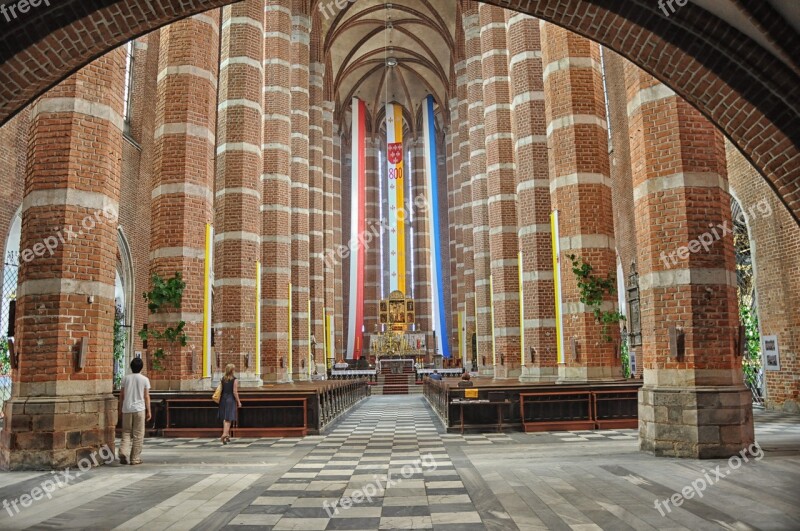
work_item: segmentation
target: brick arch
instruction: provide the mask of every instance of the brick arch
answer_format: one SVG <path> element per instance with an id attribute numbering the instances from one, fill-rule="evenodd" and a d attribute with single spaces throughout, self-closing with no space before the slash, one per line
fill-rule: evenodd
<path id="1" fill-rule="evenodd" d="M 494 4 L 526 13 L 561 26 L 592 39 L 616 51 L 669 86 L 718 126 L 760 172 L 786 205 L 796 221 L 800 224 L 800 74 L 796 62 L 793 69 L 719 18 L 690 3 L 666 18 L 654 0 L 487 0 Z M 154 0 L 143 3 L 138 0 L 63 0 L 49 7 L 42 4 L 6 24 L 0 42 L 0 126 L 39 95 L 89 62 L 129 39 L 185 17 L 228 4 L 234 0 Z M 751 16 L 764 24 L 763 12 Z M 794 33 L 779 32 L 780 36 L 796 38 Z"/>

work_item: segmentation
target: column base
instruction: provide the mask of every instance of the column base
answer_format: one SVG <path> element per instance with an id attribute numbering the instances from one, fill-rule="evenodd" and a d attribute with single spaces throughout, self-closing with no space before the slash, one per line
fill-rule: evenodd
<path id="1" fill-rule="evenodd" d="M 258 388 L 262 387 L 264 383 L 262 379 L 256 373 L 250 372 L 245 372 L 238 375 L 239 385 L 240 388 Z"/>
<path id="2" fill-rule="evenodd" d="M 516 366 L 496 365 L 493 370 L 494 370 L 494 379 L 516 379 L 520 377 L 521 373 L 520 367 Z"/>
<path id="3" fill-rule="evenodd" d="M 478 368 L 478 374 L 479 376 L 490 377 L 494 377 L 495 372 L 493 366 L 482 366 Z"/>
<path id="4" fill-rule="evenodd" d="M 558 375 L 556 383 L 594 382 L 610 381 L 614 381 L 622 379 L 622 371 L 621 367 L 570 367 L 563 364 L 559 364 L 558 369 Z"/>
<path id="5" fill-rule="evenodd" d="M 754 443 L 754 434 L 751 393 L 745 386 L 724 386 L 684 388 L 659 388 L 646 386 L 639 390 L 639 425 L 640 451 L 663 457 L 710 458 L 725 458 L 736 455 Z"/>
<path id="6" fill-rule="evenodd" d="M 202 391 L 213 390 L 218 384 L 223 373 L 214 373 L 212 377 L 206 378 L 198 378 L 187 380 L 156 380 L 150 377 L 151 385 L 151 390 L 156 391 Z"/>
<path id="7" fill-rule="evenodd" d="M 117 400 L 112 394 L 48 397 L 17 397 L 6 401 L 4 406 L 5 420 L 4 428 L 0 433 L 0 467 L 4 470 L 48 470 L 79 466 L 83 471 L 87 467 L 111 462 L 115 454 L 115 428 L 117 421 Z"/>
<path id="8" fill-rule="evenodd" d="M 305 369 L 301 371 L 293 372 L 291 377 L 291 381 L 297 382 L 302 381 L 310 381 L 310 377 L 307 370 Z"/>
<path id="9" fill-rule="evenodd" d="M 276 371 L 265 374 L 262 371 L 261 377 L 263 384 L 267 384 L 271 385 L 280 384 L 291 383 L 292 381 L 291 376 L 286 369 L 277 369 Z"/>
<path id="10" fill-rule="evenodd" d="M 558 377 L 558 369 L 555 367 L 522 367 L 520 372 L 519 379 L 520 382 L 555 382 Z"/>

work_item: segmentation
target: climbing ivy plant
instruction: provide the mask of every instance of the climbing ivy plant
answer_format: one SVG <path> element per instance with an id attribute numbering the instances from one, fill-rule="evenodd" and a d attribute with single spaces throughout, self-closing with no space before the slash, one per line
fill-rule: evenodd
<path id="1" fill-rule="evenodd" d="M 182 295 L 186 285 L 180 272 L 176 272 L 173 278 L 165 280 L 157 274 L 153 274 L 151 279 L 152 289 L 142 295 L 148 304 L 148 308 L 151 314 L 157 314 L 160 310 L 172 308 L 180 311 L 182 300 Z M 185 321 L 181 321 L 174 327 L 169 327 L 161 331 L 156 330 L 145 327 L 138 334 L 143 341 L 150 339 L 163 341 L 170 347 L 177 345 L 186 346 L 188 342 L 188 338 L 184 331 Z M 164 348 L 159 346 L 152 354 L 152 369 L 159 371 L 164 370 L 164 362 L 166 355 Z"/>
<path id="2" fill-rule="evenodd" d="M 606 295 L 616 295 L 616 277 L 611 273 L 605 278 L 599 278 L 593 274 L 594 269 L 592 265 L 586 262 L 581 258 L 573 254 L 566 256 L 571 260 L 573 274 L 576 276 L 581 302 L 590 307 L 598 323 L 602 324 L 602 337 L 604 341 L 611 342 L 612 338 L 609 333 L 609 325 L 625 320 L 625 316 L 617 311 L 602 311 L 602 304 Z"/>
<path id="3" fill-rule="evenodd" d="M 115 311 L 113 342 L 113 353 L 115 365 L 114 380 L 114 388 L 118 390 L 121 386 L 122 379 L 125 371 L 123 367 L 124 361 L 124 357 L 125 343 L 127 335 L 124 325 L 124 314 L 123 310 L 120 306 L 116 306 Z"/>
<path id="4" fill-rule="evenodd" d="M 743 305 L 739 307 L 741 321 L 745 329 L 745 352 L 742 362 L 745 381 L 754 389 L 759 389 L 758 376 L 761 366 L 760 338 L 758 328 L 758 318 L 750 307 Z"/>

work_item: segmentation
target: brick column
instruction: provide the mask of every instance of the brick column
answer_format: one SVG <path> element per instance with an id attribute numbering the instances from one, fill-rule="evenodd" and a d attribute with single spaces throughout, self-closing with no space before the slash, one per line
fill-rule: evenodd
<path id="1" fill-rule="evenodd" d="M 310 294 L 309 267 L 310 226 L 309 221 L 309 88 L 310 34 L 311 20 L 309 14 L 309 0 L 292 0 L 291 69 L 291 117 L 292 131 L 291 136 L 292 244 L 292 336 L 293 362 L 292 371 L 294 380 L 308 380 L 309 325 L 308 304 Z"/>
<path id="2" fill-rule="evenodd" d="M 459 136 L 460 125 L 457 90 L 455 79 L 451 85 L 452 93 L 454 97 L 450 99 L 450 122 L 447 137 L 447 160 L 448 175 L 452 175 L 452 189 L 454 208 L 457 224 L 451 224 L 456 228 L 451 233 L 451 241 L 455 238 L 455 261 L 456 267 L 455 276 L 451 281 L 450 285 L 455 287 L 456 313 L 453 322 L 453 327 L 456 335 L 452 351 L 454 357 L 461 357 L 462 353 L 458 351 L 459 339 L 461 331 L 458 327 L 458 312 L 466 313 L 466 288 L 464 270 L 465 254 L 464 235 L 465 229 L 464 224 L 467 208 L 464 204 L 464 196 L 461 179 L 461 152 Z M 461 324 L 466 327 L 466 322 Z"/>
<path id="3" fill-rule="evenodd" d="M 324 65 L 319 62 L 311 62 L 310 91 L 309 159 L 310 241 L 310 279 L 312 314 L 312 332 L 316 341 L 313 355 L 316 363 L 324 363 L 324 316 L 325 306 L 324 245 L 324 226 L 323 139 L 323 87 Z M 319 32 L 314 32 L 311 39 L 316 40 L 320 39 Z"/>
<path id="4" fill-rule="evenodd" d="M 415 201 L 416 197 L 428 197 L 424 153 L 424 138 L 420 132 L 419 137 L 414 140 L 412 146 L 412 151 L 414 155 L 413 170 L 413 189 L 411 197 L 407 198 L 408 209 L 413 212 L 413 219 L 414 239 L 412 243 L 412 250 L 414 254 L 414 269 L 416 324 L 416 330 L 426 332 L 426 342 L 433 342 L 432 327 L 432 290 L 437 288 L 431 285 L 431 264 L 430 241 L 431 235 L 428 230 L 429 216 L 434 212 L 430 209 L 417 208 Z"/>
<path id="5" fill-rule="evenodd" d="M 477 2 L 465 0 L 462 11 L 465 35 L 467 82 L 467 91 L 469 106 L 469 135 L 470 145 L 467 151 L 470 171 L 472 208 L 476 321 L 478 363 L 480 372 L 484 374 L 493 374 L 494 362 L 492 342 L 490 278 L 490 261 L 488 203 L 488 197 L 486 177 L 486 158 L 482 66 L 481 57 L 480 27 Z"/>
<path id="6" fill-rule="evenodd" d="M 480 16 L 485 128 L 487 187 L 490 231 L 489 236 L 491 259 L 490 264 L 493 290 L 494 327 L 496 356 L 495 378 L 519 377 L 521 368 L 519 281 L 518 253 L 516 175 L 514 160 L 514 141 L 512 132 L 505 16 L 503 8 L 482 4 L 479 10 Z"/>
<path id="7" fill-rule="evenodd" d="M 4 405 L 5 424 L 0 436 L 0 466 L 4 469 L 30 469 L 74 467 L 78 461 L 105 445 L 113 449 L 118 404 L 112 395 L 114 296 L 117 244 L 117 218 L 121 169 L 124 53 L 120 48 L 102 57 L 53 88 L 35 103 L 29 113 L 31 129 L 22 216 L 22 232 L 17 307 L 16 351 L 19 356 L 19 367 L 12 372 L 13 395 Z M 82 341 L 87 342 L 83 366 L 78 362 Z"/>
<path id="8" fill-rule="evenodd" d="M 379 227 L 379 194 L 378 151 L 385 142 L 376 136 L 372 137 L 368 134 L 366 140 L 366 206 L 365 210 L 366 232 L 364 239 L 366 261 L 365 265 L 364 320 L 365 334 L 374 334 L 378 323 L 378 310 L 379 302 L 382 297 L 380 290 L 381 260 L 379 238 L 371 229 Z"/>
<path id="9" fill-rule="evenodd" d="M 608 325 L 609 342 L 603 339 L 603 326 L 597 322 L 591 309 L 580 301 L 580 294 L 568 255 L 573 254 L 590 264 L 596 277 L 604 278 L 616 272 L 616 263 L 604 98 L 598 45 L 578 35 L 542 21 L 541 32 L 550 174 L 551 205 L 560 212 L 560 261 L 562 284 L 564 351 L 564 363 L 559 364 L 559 380 L 580 381 L 620 378 L 622 373 L 618 352 L 619 330 L 617 325 Z M 601 306 L 603 311 L 617 310 L 616 295 L 608 295 Z"/>
<path id="10" fill-rule="evenodd" d="M 449 262 L 450 278 L 450 295 L 449 302 L 451 310 L 450 317 L 450 336 L 454 338 L 451 354 L 455 358 L 459 357 L 458 346 L 458 313 L 463 310 L 463 290 L 459 290 L 459 282 L 463 282 L 463 255 L 461 193 L 459 183 L 460 175 L 460 164 L 457 150 L 454 150 L 454 143 L 458 143 L 458 133 L 452 129 L 453 114 L 457 114 L 457 99 L 453 98 L 450 102 L 451 123 L 448 127 L 446 134 L 446 170 L 448 189 L 449 220 L 448 231 L 450 258 Z"/>
<path id="11" fill-rule="evenodd" d="M 262 321 L 261 328 L 262 380 L 273 382 L 283 382 L 291 379 L 292 374 L 288 364 L 290 358 L 288 288 L 291 281 L 292 231 L 291 206 L 292 202 L 290 170 L 291 162 L 291 44 L 291 0 L 267 0 L 265 7 L 265 18 L 263 103 L 264 107 L 263 140 L 263 153 L 264 173 L 262 177 Z"/>
<path id="12" fill-rule="evenodd" d="M 162 371 L 151 370 L 149 375 L 154 389 L 188 389 L 207 388 L 209 384 L 200 380 L 202 368 L 205 243 L 205 226 L 212 221 L 217 93 L 217 73 L 219 66 L 219 10 L 191 17 L 161 29 L 153 187 L 152 194 L 151 256 L 150 271 L 167 280 L 179 272 L 186 284 L 180 311 L 164 311 L 146 318 L 151 329 L 162 330 L 184 321 L 188 343 L 186 347 L 169 346 L 154 340 L 149 341 L 147 356 L 148 367 L 154 360 L 153 354 L 157 347 L 164 347 L 166 353 Z"/>
<path id="13" fill-rule="evenodd" d="M 473 358 L 472 343 L 472 338 L 476 331 L 475 281 L 473 219 L 472 210 L 472 191 L 470 157 L 469 119 L 468 106 L 466 61 L 460 61 L 456 66 L 458 106 L 458 123 L 459 177 L 459 187 L 461 194 L 461 214 L 463 249 L 463 280 L 459 280 L 459 300 L 463 299 L 465 316 L 466 358 L 468 367 L 472 367 Z"/>
<path id="14" fill-rule="evenodd" d="M 732 238 L 723 232 L 732 225 L 723 134 L 666 86 L 629 63 L 625 67 L 631 137 L 631 148 L 640 280 L 644 376 L 645 385 L 639 393 L 640 448 L 655 455 L 701 458 L 721 458 L 735 455 L 754 441 L 751 395 L 743 383 L 740 358 L 736 352 L 738 325 L 735 261 Z M 672 326 L 683 334 L 683 341 L 670 340 Z"/>
<path id="15" fill-rule="evenodd" d="M 334 168 L 334 151 L 335 153 L 333 114 L 335 106 L 334 102 L 326 99 L 323 104 L 323 152 L 324 224 L 324 258 L 323 262 L 324 286 L 324 299 L 325 315 L 330 315 L 334 317 L 335 332 L 340 324 L 336 315 L 336 277 L 337 268 L 341 267 L 341 261 L 336 254 L 338 244 L 335 238 L 336 234 L 335 226 L 341 222 L 334 214 L 336 199 Z M 335 353 L 335 345 L 332 345 L 334 361 L 337 357 Z M 325 79 L 326 85 L 332 82 L 328 79 Z M 326 75 L 331 75 L 329 70 Z"/>
<path id="16" fill-rule="evenodd" d="M 525 360 L 521 380 L 527 381 L 554 380 L 557 376 L 557 361 L 551 232 L 549 219 L 551 211 L 544 95 L 539 21 L 529 16 L 506 11 L 510 82 L 516 168 L 518 205 L 519 245 L 523 255 L 524 340 Z"/>
<path id="17" fill-rule="evenodd" d="M 340 137 L 339 148 L 341 164 L 340 181 L 341 197 L 340 201 L 342 232 L 341 244 L 350 251 L 342 261 L 341 271 L 342 297 L 342 317 L 341 336 L 342 342 L 340 347 L 342 351 L 342 358 L 346 358 L 347 340 L 347 333 L 349 322 L 349 313 L 350 299 L 349 294 L 351 278 L 348 274 L 353 253 L 349 245 L 351 237 L 351 225 L 350 221 L 351 211 L 351 182 L 352 162 L 351 147 L 347 139 Z"/>
<path id="18" fill-rule="evenodd" d="M 215 343 L 223 367 L 233 362 L 239 371 L 240 385 L 260 387 L 263 383 L 256 369 L 256 262 L 261 259 L 261 207 L 262 142 L 263 24 L 263 0 L 248 0 L 224 8 L 222 18 L 222 47 L 220 70 L 217 137 L 216 199 L 215 206 L 214 317 Z"/>
<path id="19" fill-rule="evenodd" d="M 338 254 L 338 249 L 343 245 L 345 221 L 350 218 L 344 213 L 343 202 L 343 197 L 346 197 L 343 182 L 345 171 L 342 156 L 342 142 L 339 124 L 334 121 L 333 128 L 333 182 L 334 244 Z M 345 350 L 344 340 L 346 327 L 345 319 L 344 294 L 344 280 L 345 262 L 340 259 L 335 268 L 335 293 L 334 297 L 335 307 L 335 328 L 336 354 L 335 359 L 344 358 Z"/>

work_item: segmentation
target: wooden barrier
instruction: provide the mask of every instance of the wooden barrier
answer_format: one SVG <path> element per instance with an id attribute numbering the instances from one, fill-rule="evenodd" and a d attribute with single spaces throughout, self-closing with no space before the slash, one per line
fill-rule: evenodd
<path id="1" fill-rule="evenodd" d="M 277 385 L 256 389 L 240 389 L 239 395 L 243 405 L 239 412 L 238 428 L 234 432 L 236 436 L 268 437 L 300 436 L 317 434 L 369 394 L 369 387 L 366 379 L 340 381 L 319 381 Z M 218 419 L 218 405 L 211 400 L 212 390 L 199 392 L 151 391 L 151 418 L 146 427 L 149 436 L 191 437 L 218 437 L 222 429 L 222 421 Z M 117 427 L 121 428 L 121 417 Z"/>
<path id="2" fill-rule="evenodd" d="M 524 431 L 559 431 L 621 428 L 638 428 L 638 388 L 608 390 L 589 389 L 580 391 L 551 391 L 531 393 L 520 393 L 520 414 Z"/>
<path id="3" fill-rule="evenodd" d="M 488 380 L 484 383 L 479 379 L 473 380 L 475 385 L 472 389 L 478 391 L 478 399 L 491 405 L 501 401 L 505 404 L 501 413 L 494 407 L 472 407 L 464 409 L 459 403 L 464 397 L 464 388 L 456 388 L 458 381 L 454 379 L 439 381 L 425 379 L 424 396 L 450 433 L 460 431 L 463 417 L 463 429 L 482 430 L 500 425 L 506 428 L 528 431 L 556 431 L 631 428 L 638 428 L 638 392 L 641 382 L 628 381 L 576 384 L 526 384 Z"/>

